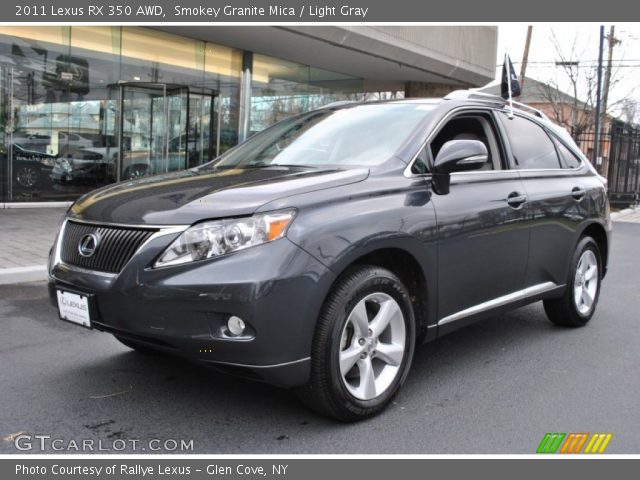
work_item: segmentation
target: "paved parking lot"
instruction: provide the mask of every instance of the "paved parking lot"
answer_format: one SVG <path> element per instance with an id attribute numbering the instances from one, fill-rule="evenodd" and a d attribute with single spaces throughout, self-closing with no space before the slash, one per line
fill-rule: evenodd
<path id="1" fill-rule="evenodd" d="M 340 424 L 308 412 L 286 391 L 219 375 L 181 360 L 168 357 L 145 357 L 126 349 L 107 334 L 87 330 L 59 321 L 47 300 L 43 283 L 0 287 L 0 453 L 16 453 L 10 438 L 16 433 L 47 434 L 67 441 L 89 439 L 111 445 L 114 440 L 191 439 L 196 453 L 533 453 L 545 432 L 612 432 L 608 453 L 640 453 L 640 374 L 640 294 L 639 224 L 617 222 L 615 228 L 610 272 L 604 283 L 598 311 L 588 327 L 572 330 L 555 327 L 546 320 L 540 303 L 465 328 L 418 350 L 409 379 L 391 407 L 379 417 L 354 425 Z"/>

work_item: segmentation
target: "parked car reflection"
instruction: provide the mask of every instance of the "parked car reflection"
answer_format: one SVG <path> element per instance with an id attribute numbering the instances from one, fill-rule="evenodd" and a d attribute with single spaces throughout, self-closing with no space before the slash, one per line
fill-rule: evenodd
<path id="1" fill-rule="evenodd" d="M 102 184 L 116 181 L 117 175 L 118 149 L 113 147 L 93 147 L 81 149 L 66 157 L 58 158 L 53 168 L 51 179 L 58 184 Z M 150 173 L 150 160 L 129 154 L 124 156 L 121 173 L 121 180 L 127 180 L 142 177 Z"/>
<path id="2" fill-rule="evenodd" d="M 51 135 L 41 134 L 30 134 L 23 131 L 17 131 L 12 134 L 13 144 L 17 144 L 28 150 L 43 153 L 51 154 L 49 149 L 53 143 Z M 85 148 L 89 148 L 93 146 L 93 141 L 80 135 L 75 133 L 57 132 L 57 138 L 58 152 L 59 156 L 64 157 L 75 152 L 80 149 Z"/>
<path id="3" fill-rule="evenodd" d="M 51 172 L 56 163 L 57 157 L 50 154 L 25 148 L 22 145 L 14 143 L 12 146 L 12 156 L 13 160 L 12 171 L 12 181 L 15 188 L 29 190 L 43 187 L 48 180 Z"/>

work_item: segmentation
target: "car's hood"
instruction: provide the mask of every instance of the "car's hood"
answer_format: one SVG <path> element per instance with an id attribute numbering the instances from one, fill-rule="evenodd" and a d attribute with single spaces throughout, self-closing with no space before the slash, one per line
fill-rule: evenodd
<path id="1" fill-rule="evenodd" d="M 354 183 L 367 179 L 368 169 L 327 170 L 287 167 L 260 168 L 224 170 L 198 169 L 151 177 L 107 186 L 81 197 L 70 209 L 69 216 L 83 220 L 128 224 L 167 225 L 186 225 L 205 219 L 249 215 L 268 202 L 292 195 Z"/>

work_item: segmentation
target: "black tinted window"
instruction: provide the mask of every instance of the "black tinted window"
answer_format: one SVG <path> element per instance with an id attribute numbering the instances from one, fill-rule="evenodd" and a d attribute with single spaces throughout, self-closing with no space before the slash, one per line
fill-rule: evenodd
<path id="1" fill-rule="evenodd" d="M 422 149 L 416 159 L 412 166 L 411 171 L 414 174 L 424 174 L 428 173 L 427 160 L 427 153 L 425 149 Z"/>
<path id="2" fill-rule="evenodd" d="M 508 134 L 513 155 L 518 169 L 539 169 L 560 168 L 559 160 L 557 154 L 554 144 L 544 130 L 539 126 L 533 122 L 523 117 L 516 116 L 511 120 L 505 115 L 503 123 Z"/>
<path id="3" fill-rule="evenodd" d="M 432 158 L 436 158 L 439 151 L 446 142 L 453 140 L 476 140 L 481 142 L 487 147 L 487 161 L 481 169 L 486 170 L 501 169 L 501 163 L 495 140 L 495 135 L 491 117 L 481 114 L 464 114 L 451 120 L 442 128 L 431 142 L 430 147 Z"/>
<path id="4" fill-rule="evenodd" d="M 578 168 L 581 162 L 579 158 L 563 144 L 559 141 L 556 141 L 556 145 L 558 146 L 558 150 L 561 156 L 564 169 L 565 168 Z"/>

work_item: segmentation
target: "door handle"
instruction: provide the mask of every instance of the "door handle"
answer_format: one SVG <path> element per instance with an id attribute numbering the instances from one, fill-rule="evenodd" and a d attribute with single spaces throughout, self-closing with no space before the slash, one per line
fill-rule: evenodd
<path id="1" fill-rule="evenodd" d="M 521 207 L 527 200 L 527 196 L 526 195 L 516 191 L 511 193 L 507 196 L 507 202 L 511 207 L 516 208 L 516 209 Z"/>
<path id="2" fill-rule="evenodd" d="M 582 188 L 578 187 L 574 187 L 571 192 L 572 197 L 577 201 L 581 201 L 584 197 L 586 194 L 586 190 Z"/>

